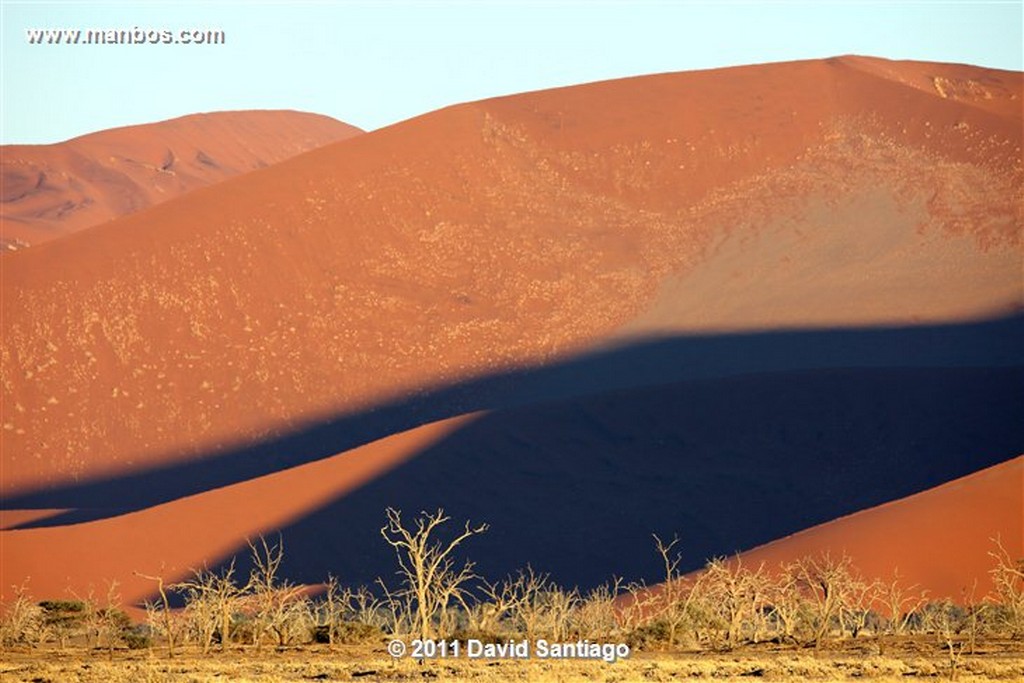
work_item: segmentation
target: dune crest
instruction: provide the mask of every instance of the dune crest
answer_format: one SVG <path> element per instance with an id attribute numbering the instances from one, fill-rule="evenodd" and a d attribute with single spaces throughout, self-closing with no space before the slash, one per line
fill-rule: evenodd
<path id="1" fill-rule="evenodd" d="M 106 130 L 50 145 L 6 145 L 2 151 L 2 196 L 0 200 L 0 248 L 9 251 L 51 240 L 163 202 L 184 193 L 254 169 L 261 168 L 325 144 L 358 135 L 361 130 L 325 116 L 291 111 L 240 111 L 190 115 L 156 123 Z"/>

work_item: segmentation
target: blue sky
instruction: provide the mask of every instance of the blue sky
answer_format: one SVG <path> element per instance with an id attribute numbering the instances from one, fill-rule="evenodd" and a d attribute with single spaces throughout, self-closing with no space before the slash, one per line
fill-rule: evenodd
<path id="1" fill-rule="evenodd" d="M 21 2 L 2 0 L 0 138 L 3 143 L 49 143 L 100 129 L 164 119 L 199 111 L 288 108 L 323 113 L 370 130 L 454 103 L 517 92 L 641 74 L 822 57 L 853 53 L 891 58 L 960 62 L 1022 71 L 1022 2 L 666 2 L 288 2 Z M 24 36 L 27 28 L 124 28 L 171 29 L 213 28 L 225 31 L 225 45 L 30 45 Z"/>

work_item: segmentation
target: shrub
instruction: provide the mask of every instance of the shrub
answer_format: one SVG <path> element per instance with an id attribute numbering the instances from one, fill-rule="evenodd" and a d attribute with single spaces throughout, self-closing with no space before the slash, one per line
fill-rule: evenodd
<path id="1" fill-rule="evenodd" d="M 141 625 L 137 625 L 127 629 L 122 633 L 122 637 L 127 647 L 131 650 L 145 649 L 152 646 L 152 639 L 150 631 L 148 627 Z"/>
<path id="2" fill-rule="evenodd" d="M 67 640 L 84 632 L 87 609 L 85 603 L 79 600 L 70 601 L 66 600 L 49 600 L 38 603 L 43 612 L 43 620 L 50 633 L 54 635 L 62 649 L 66 646 Z"/>

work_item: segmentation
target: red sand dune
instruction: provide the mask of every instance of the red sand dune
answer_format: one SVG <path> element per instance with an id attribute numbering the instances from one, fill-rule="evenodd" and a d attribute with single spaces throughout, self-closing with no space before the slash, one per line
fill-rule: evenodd
<path id="1" fill-rule="evenodd" d="M 622 338 L 648 334 L 818 326 L 836 328 L 965 320 L 1022 308 L 1022 74 L 951 65 L 842 58 L 625 79 L 458 105 L 289 159 L 67 237 L 3 256 L 1 492 L 11 498 L 174 464 L 202 462 L 230 447 L 263 440 L 488 373 L 559 360 Z M 51 545 L 86 543 L 92 526 L 113 520 L 35 531 L 5 532 L 5 585 L 32 569 L 29 553 L 12 544 L 45 531 Z M 184 512 L 173 523 L 185 528 L 207 524 L 204 517 Z M 273 512 L 284 498 L 266 499 L 268 525 L 289 515 Z M 151 555 L 140 539 L 140 554 L 123 561 L 138 567 Z M 296 464 L 267 453 L 270 469 Z M 223 551 L 228 535 L 203 553 Z"/>
<path id="2" fill-rule="evenodd" d="M 992 540 L 998 538 L 1012 559 L 1024 557 L 1024 455 L 921 493 L 817 526 L 742 554 L 742 561 L 749 567 L 763 563 L 770 567 L 802 557 L 827 552 L 836 557 L 847 554 L 864 577 L 892 580 L 896 568 L 905 586 L 917 584 L 934 599 L 949 598 L 956 601 L 983 598 L 993 589 L 988 571 L 995 565 L 988 553 L 997 550 Z"/>
<path id="3" fill-rule="evenodd" d="M 2 182 L 0 202 L 0 248 L 12 250 L 53 239 L 168 200 L 184 193 L 360 133 L 358 129 L 325 116 L 291 111 L 241 111 L 190 115 L 162 122 L 107 130 L 51 145 L 7 145 L 0 150 Z"/>

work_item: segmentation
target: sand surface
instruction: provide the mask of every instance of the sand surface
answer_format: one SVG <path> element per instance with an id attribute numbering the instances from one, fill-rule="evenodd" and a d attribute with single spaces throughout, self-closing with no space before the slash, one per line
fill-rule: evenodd
<path id="1" fill-rule="evenodd" d="M 1024 556 L 1024 455 L 918 494 L 841 518 L 765 545 L 741 555 L 745 563 L 773 566 L 805 556 L 828 552 L 831 556 L 849 555 L 863 575 L 891 581 L 897 569 L 904 586 L 917 585 L 937 601 L 946 598 L 959 602 L 973 602 L 983 599 L 992 589 L 988 573 L 996 564 L 989 552 L 997 552 L 996 538 L 1013 559 Z"/>

